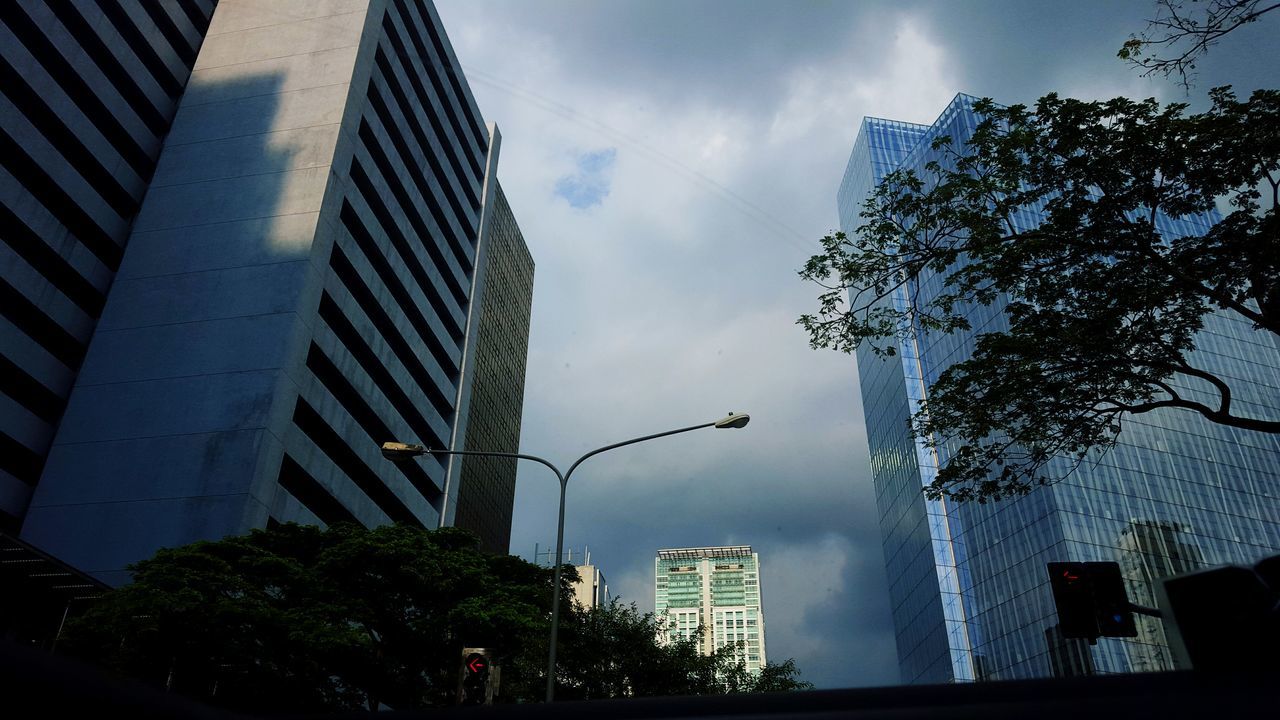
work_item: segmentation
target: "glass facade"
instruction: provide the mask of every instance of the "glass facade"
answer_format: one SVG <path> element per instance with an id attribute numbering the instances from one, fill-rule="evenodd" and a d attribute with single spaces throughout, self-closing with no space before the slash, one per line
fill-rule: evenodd
<path id="1" fill-rule="evenodd" d="M 481 451 L 518 452 L 522 414 L 511 409 L 522 408 L 535 266 L 500 184 L 496 184 L 495 203 L 487 245 L 479 262 L 484 265 L 485 281 L 479 296 L 479 314 L 471 321 L 475 325 L 473 379 L 467 405 L 463 449 Z M 517 462 L 516 458 L 482 457 L 458 457 L 460 479 L 453 525 L 473 531 L 479 536 L 483 550 L 497 554 L 508 554 L 515 492 Z"/>
<path id="2" fill-rule="evenodd" d="M 921 491 L 947 457 L 945 443 L 937 456 L 908 432 L 908 419 L 943 370 L 971 355 L 975 336 L 1006 327 L 1002 303 L 966 308 L 973 331 L 948 335 L 920 334 L 898 343 L 896 357 L 881 358 L 863 346 L 857 356 L 903 682 L 922 683 L 1172 669 L 1160 624 L 1139 619 L 1139 638 L 1102 640 L 1095 646 L 1060 637 L 1044 564 L 1056 560 L 1120 561 L 1133 601 L 1151 605 L 1154 579 L 1203 566 L 1234 562 L 1249 563 L 1280 550 L 1280 438 L 1214 425 L 1186 411 L 1162 411 L 1129 418 L 1116 449 L 1087 461 L 1062 481 L 1017 499 L 985 505 L 927 501 Z M 901 166 L 922 173 L 926 162 L 946 160 L 930 147 L 933 139 L 944 134 L 963 144 L 977 124 L 970 97 L 960 95 L 930 127 L 869 118 L 864 121 L 837 198 L 842 229 L 852 237 L 862 201 L 886 174 Z M 1236 317 L 1217 313 L 1207 318 L 1191 362 L 1233 380 L 1244 415 L 1280 419 L 1280 359 L 1275 340 Z M 925 301 L 940 292 L 944 276 L 933 274 L 884 301 L 904 310 L 913 292 Z M 1171 236 L 1203 232 L 1216 217 L 1159 218 L 1161 232 Z M 1022 227 L 1035 226 L 1039 217 L 1028 212 L 1014 220 Z M 1194 396 L 1205 389 L 1179 386 L 1177 390 Z"/>
<path id="3" fill-rule="evenodd" d="M 727 646 L 736 646 L 749 672 L 758 673 L 766 663 L 764 628 L 759 579 L 759 557 L 749 546 L 718 547 L 660 550 L 655 561 L 655 610 L 658 617 L 664 619 L 666 632 L 671 639 L 695 637 L 700 626 L 704 629 L 700 647 L 705 655 Z"/>

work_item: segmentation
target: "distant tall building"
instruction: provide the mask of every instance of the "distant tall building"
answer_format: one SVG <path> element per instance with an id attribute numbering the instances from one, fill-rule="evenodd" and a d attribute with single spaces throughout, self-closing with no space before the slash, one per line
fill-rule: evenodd
<path id="1" fill-rule="evenodd" d="M 910 435 L 908 422 L 942 371 L 971 352 L 973 333 L 919 335 L 899 342 L 895 357 L 880 357 L 862 346 L 857 357 L 902 681 L 920 683 L 1170 669 L 1162 635 L 1147 627 L 1135 640 L 1102 638 L 1096 646 L 1060 637 L 1045 567 L 1050 560 L 1121 561 L 1134 599 L 1149 598 L 1153 579 L 1206 564 L 1253 562 L 1280 549 L 1280 437 L 1222 427 L 1181 411 L 1159 411 L 1128 420 L 1118 446 L 1059 482 L 1018 498 L 985 505 L 926 500 L 922 493 L 946 458 L 946 446 L 935 451 Z M 930 143 L 944 134 L 962 146 L 978 123 L 970 97 L 960 95 L 931 126 L 864 118 L 837 197 L 842 230 L 854 238 L 861 203 L 886 174 L 901 167 L 922 172 L 929 161 L 948 162 Z M 1276 345 L 1238 317 L 1208 316 L 1193 358 L 1211 371 L 1244 380 L 1238 400 L 1258 416 L 1280 420 L 1280 359 Z M 929 272 L 883 301 L 905 310 L 914 296 L 926 303 L 942 284 Z M 969 324 L 977 329 L 1002 327 L 1002 304 L 973 308 Z M 1160 219 L 1170 233 L 1205 232 L 1216 218 Z"/>
<path id="2" fill-rule="evenodd" d="M 578 605 L 585 609 L 597 608 L 607 604 L 609 600 L 607 581 L 599 568 L 591 564 L 574 566 L 579 576 L 579 580 L 574 586 L 574 598 Z"/>
<path id="3" fill-rule="evenodd" d="M 608 586 L 604 575 L 598 565 L 593 563 L 590 549 L 584 546 L 581 551 L 571 547 L 565 549 L 561 559 L 564 564 L 573 565 L 580 579 L 572 587 L 575 602 L 581 607 L 589 609 L 604 605 L 609 602 Z M 544 567 L 555 568 L 556 554 L 553 545 L 542 551 L 539 544 L 535 544 L 534 553 L 534 562 Z"/>
<path id="4" fill-rule="evenodd" d="M 748 546 L 728 546 L 659 550 L 655 563 L 655 612 L 664 621 L 670 637 L 690 638 L 696 636 L 699 626 L 704 629 L 701 645 L 702 653 L 708 654 L 727 645 L 740 644 L 742 658 L 750 672 L 757 673 L 766 665 L 765 630 L 760 587 L 760 565 L 758 555 Z"/>
<path id="5" fill-rule="evenodd" d="M 505 551 L 514 467 L 478 469 L 440 459 L 394 465 L 378 452 L 387 440 L 419 441 L 433 448 L 517 449 L 533 265 L 495 176 L 501 136 L 483 121 L 433 6 L 426 0 L 280 0 L 215 4 L 212 0 L 41 2 L 0 2 L 0 72 L 5 72 L 0 190 L 4 227 L 0 346 L 0 503 L 5 530 L 108 583 L 124 582 L 126 565 L 165 547 L 246 532 L 275 522 L 462 525 L 477 531 L 494 550 Z"/>
<path id="6" fill-rule="evenodd" d="M 1197 545 L 1184 539 L 1182 527 L 1175 523 L 1150 522 L 1134 519 L 1122 530 L 1117 545 L 1119 552 L 1117 559 L 1126 582 L 1130 601 L 1148 607 L 1155 607 L 1157 603 L 1155 589 L 1158 579 L 1191 571 L 1205 566 L 1203 555 Z M 1135 615 L 1135 624 L 1138 631 L 1137 641 L 1127 645 L 1131 670 L 1143 672 L 1176 669 L 1167 641 L 1162 620 L 1145 615 Z"/>

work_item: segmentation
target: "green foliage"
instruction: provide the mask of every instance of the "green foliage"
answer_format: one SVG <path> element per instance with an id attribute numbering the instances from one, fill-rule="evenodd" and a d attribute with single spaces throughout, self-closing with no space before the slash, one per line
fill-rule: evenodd
<path id="1" fill-rule="evenodd" d="M 326 530 L 290 524 L 241 536 L 165 550 L 133 567 L 134 583 L 115 590 L 67 629 L 66 650 L 101 663 L 124 675 L 148 681 L 220 705 L 253 712 L 296 712 L 389 705 L 398 709 L 451 704 L 456 685 L 460 649 L 465 645 L 513 649 L 546 632 L 550 603 L 551 572 L 515 558 L 482 554 L 471 534 L 453 529 L 426 531 L 406 526 L 388 526 L 370 530 L 342 524 Z"/>
<path id="2" fill-rule="evenodd" d="M 1049 479 L 1049 461 L 1059 457 L 1081 462 L 1091 450 L 1112 447 L 1126 417 L 1162 408 L 1190 409 L 1208 421 L 1259 432 L 1280 433 L 1280 424 L 1233 406 L 1232 379 L 1192 365 L 1189 357 L 1207 313 L 1221 310 L 1272 336 L 1257 341 L 1268 347 L 1280 330 L 1280 132 L 1280 91 L 1260 91 L 1239 103 L 1228 88 L 1217 88 L 1209 112 L 1187 115 L 1185 105 L 1123 99 L 1087 103 L 1048 94 L 1031 109 L 979 101 L 974 108 L 984 118 L 962 151 L 944 137 L 933 144 L 945 161 L 928 163 L 924 176 L 906 170 L 890 174 L 865 203 L 855 239 L 838 233 L 822 239 L 823 253 L 810 259 L 800 276 L 823 286 L 818 314 L 801 317 L 813 345 L 850 352 L 866 341 L 879 354 L 893 355 L 896 343 L 930 333 L 971 331 L 968 317 L 980 306 L 1003 310 L 1008 328 L 978 333 L 971 357 L 948 368 L 929 389 L 928 400 L 912 421 L 915 434 L 942 451 L 946 462 L 928 491 L 929 496 L 982 501 L 1020 494 Z M 1221 222 L 1200 235 L 1168 236 L 1159 216 L 1180 217 L 1208 212 L 1225 198 L 1233 209 Z M 918 291 L 926 281 L 942 289 L 925 300 Z M 897 306 L 889 300 L 894 291 L 907 301 Z"/>
<path id="3" fill-rule="evenodd" d="M 111 592 L 66 628 L 59 650 L 100 664 L 116 672 L 217 705 L 255 714 L 300 713 L 349 709 L 408 709 L 453 705 L 463 646 L 495 648 L 502 668 L 499 702 L 534 702 L 544 697 L 553 571 L 513 557 L 482 554 L 473 535 L 455 528 L 429 531 L 407 526 L 385 526 L 370 531 L 350 524 L 327 528 L 287 524 L 241 536 L 164 550 L 132 567 L 134 582 Z M 659 646 L 653 617 L 616 605 L 585 613 L 571 601 L 575 569 L 564 567 L 558 696 L 590 698 L 751 690 L 759 685 L 753 680 L 719 681 L 717 673 L 737 672 L 723 655 L 703 659 L 691 644 Z M 782 671 L 771 671 L 769 690 L 802 688 L 791 663 Z"/>
<path id="4" fill-rule="evenodd" d="M 575 609 L 571 619 L 560 629 L 564 659 L 559 665 L 557 699 L 590 699 L 632 697 L 697 695 L 810 689 L 812 684 L 799 680 L 793 659 L 778 665 L 768 665 L 758 678 L 747 672 L 734 647 L 720 648 L 711 655 L 699 654 L 700 638 L 657 640 L 664 635 L 661 624 L 652 613 L 641 614 L 635 605 L 623 605 L 615 599 L 611 604 L 588 610 Z"/>

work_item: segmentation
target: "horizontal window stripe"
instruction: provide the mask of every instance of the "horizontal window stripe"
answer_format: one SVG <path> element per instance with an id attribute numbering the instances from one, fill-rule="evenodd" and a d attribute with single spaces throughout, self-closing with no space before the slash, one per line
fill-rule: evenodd
<path id="1" fill-rule="evenodd" d="M 120 218 L 129 219 L 137 210 L 139 202 L 102 163 L 98 158 L 6 60 L 0 57 L 0 88 L 32 125 L 67 161 Z"/>
<path id="2" fill-rule="evenodd" d="M 33 414 L 51 425 L 56 424 L 65 407 L 66 400 L 45 386 L 2 353 L 0 353 L 0 391 L 20 404 Z"/>
<path id="3" fill-rule="evenodd" d="M 47 351 L 70 369 L 77 370 L 84 358 L 85 346 L 5 280 L 0 277 L 0 313 Z"/>
<path id="4" fill-rule="evenodd" d="M 352 449 L 344 438 L 338 434 L 306 400 L 300 397 L 297 401 L 293 418 L 294 424 L 345 474 L 382 510 L 394 521 L 422 527 L 422 523 L 361 459 Z"/>
<path id="5" fill-rule="evenodd" d="M 45 460 L 43 456 L 27 447 L 4 432 L 0 430 L 0 469 L 8 473 L 22 482 L 30 486 L 35 486 L 43 469 Z"/>
<path id="6" fill-rule="evenodd" d="M 40 237 L 4 204 L 0 204 L 0 228 L 4 229 L 0 234 L 0 239 L 15 252 L 43 277 L 92 318 L 99 318 L 105 301 L 105 295 L 86 279 L 56 251 L 43 242 Z"/>
<path id="7" fill-rule="evenodd" d="M 182 91 L 185 78 L 180 79 L 174 76 L 167 63 L 161 58 L 134 21 L 117 0 L 94 0 L 96 5 L 139 60 L 148 70 L 159 85 L 170 98 L 177 99 Z"/>
<path id="8" fill-rule="evenodd" d="M 50 9 L 93 61 L 152 133 L 159 139 L 167 132 L 168 122 L 150 99 L 76 8 L 75 3 L 53 2 L 47 4 Z"/>
<path id="9" fill-rule="evenodd" d="M 460 215 L 463 211 L 445 188 L 441 187 L 441 192 L 450 203 L 452 212 L 447 215 L 423 173 L 405 139 L 395 118 L 390 114 L 375 86 L 372 82 L 369 89 L 368 98 L 377 118 L 385 133 L 392 143 L 407 173 L 425 202 L 434 223 L 448 243 L 453 257 L 464 273 L 472 270 L 473 262 L 470 256 L 471 244 L 469 239 L 475 235 L 475 231 L 465 217 Z M 465 243 L 460 239 L 460 235 L 469 238 Z M 429 238 L 423 238 L 424 245 Z"/>
<path id="10" fill-rule="evenodd" d="M 283 458 L 278 477 L 278 484 L 304 507 L 329 526 L 342 522 L 361 524 L 356 516 L 307 472 L 302 466 L 286 453 Z"/>
<path id="11" fill-rule="evenodd" d="M 87 248 L 112 271 L 118 270 L 123 251 L 117 243 L 6 131 L 0 128 L 0 163 L 56 218 Z"/>
<path id="12" fill-rule="evenodd" d="M 341 220 L 374 271 L 398 305 L 398 309 L 407 318 L 437 362 L 452 379 L 459 370 L 457 344 L 449 349 L 423 314 L 417 303 L 397 276 L 387 259 L 376 245 L 369 228 L 365 227 L 356 211 L 346 202 L 341 213 Z M 420 288 L 441 322 L 452 326 L 448 315 L 442 315 L 440 306 L 431 301 L 436 291 L 430 285 Z M 380 227 L 397 246 L 405 243 L 398 230 L 393 228 Z M 456 344 L 461 338 L 460 331 L 452 338 Z M 371 206 L 379 200 L 375 195 L 369 202 Z"/>
<path id="13" fill-rule="evenodd" d="M 330 295 L 326 293 L 322 295 L 319 311 L 320 316 L 338 339 L 388 400 L 404 422 L 424 442 L 434 441 L 433 446 L 440 447 L 447 445 L 447 438 L 440 436 L 436 429 L 421 413 L 391 373 L 359 335 L 358 331 Z M 420 388 L 425 391 L 432 386 Z"/>
<path id="14" fill-rule="evenodd" d="M 369 399 L 360 394 L 348 377 L 340 372 L 335 363 L 313 342 L 307 359 L 308 367 L 343 407 L 360 425 L 379 449 L 384 442 L 395 439 L 394 434 L 382 419 L 377 410 L 369 404 Z M 439 489 L 420 464 L 415 462 L 394 464 L 394 466 L 433 507 L 437 506 L 440 493 Z"/>
<path id="15" fill-rule="evenodd" d="M 349 260 L 335 243 L 331 257 L 330 264 L 342 285 L 373 324 L 382 340 L 388 345 L 422 390 L 446 424 L 452 424 L 454 396 L 445 394 L 431 377 L 427 369 L 394 324 L 391 319 L 356 272 Z"/>
<path id="16" fill-rule="evenodd" d="M 477 159 L 476 155 L 483 156 L 487 151 L 487 134 L 482 122 L 474 115 L 466 93 L 459 78 L 464 77 L 462 71 L 450 62 L 449 55 L 444 46 L 444 40 L 420 0 L 409 14 L 415 10 L 422 15 L 421 25 L 425 28 L 436 54 L 437 61 L 432 63 L 439 73 L 447 77 L 457 104 L 467 117 L 471 136 L 480 152 L 471 154 L 469 158 L 478 176 L 483 176 L 482 162 Z M 425 60 L 430 57 L 423 47 L 417 41 L 416 34 L 411 34 L 421 56 Z M 450 112 L 451 118 L 454 122 L 460 138 L 466 137 L 462 130 L 460 121 Z"/>
<path id="17" fill-rule="evenodd" d="M 475 238 L 477 234 L 478 213 L 464 207 L 458 195 L 467 180 L 458 177 L 441 165 L 443 143 L 447 141 L 433 131 L 431 139 L 427 137 L 423 124 L 420 120 L 421 108 L 416 109 L 406 94 L 384 53 L 380 47 L 375 54 L 376 78 L 384 83 L 404 120 L 404 124 L 416 140 L 433 178 L 435 179 L 459 223 L 468 233 L 468 238 Z M 370 99 L 376 111 L 383 102 L 375 82 L 370 82 Z"/>
<path id="18" fill-rule="evenodd" d="M 392 53 L 398 60 L 406 77 L 415 91 L 426 116 L 437 136 L 448 160 L 473 207 L 480 207 L 477 189 L 482 172 L 474 167 L 470 173 L 465 166 L 465 156 L 459 153 L 459 139 L 455 139 L 452 132 L 447 131 L 441 123 L 441 115 L 451 118 L 448 100 L 435 75 L 428 71 L 421 74 L 418 69 L 422 63 L 415 64 L 390 18 L 386 17 L 383 22 L 384 33 L 391 46 Z M 434 106 L 430 100 L 431 96 L 418 78 L 424 73 L 432 83 L 437 102 Z"/>
<path id="19" fill-rule="evenodd" d="M 390 162 L 369 124 L 362 120 L 359 130 L 359 136 L 382 178 L 386 187 L 391 191 L 392 199 L 399 207 L 401 215 L 407 220 L 416 236 L 417 245 L 427 252 L 457 304 L 466 307 L 469 287 L 462 286 L 467 278 L 464 270 L 455 262 L 451 263 L 442 251 L 437 241 L 439 233 L 448 233 L 453 229 L 448 226 L 432 231 L 417 211 L 418 205 L 410 195 Z M 365 193 L 366 199 L 377 191 L 371 187 Z"/>
<path id="20" fill-rule="evenodd" d="M 142 2 L 140 5 L 168 43 L 177 54 L 186 67 L 193 67 L 196 57 L 196 49 L 192 47 L 185 36 L 160 4 L 155 2 Z"/>
<path id="21" fill-rule="evenodd" d="M 85 115 L 94 120 L 98 129 L 136 173 L 143 179 L 148 179 L 154 168 L 152 158 L 133 135 L 116 119 L 115 114 L 97 95 L 85 80 L 61 54 L 50 40 L 16 2 L 0 2 L 0 18 Z"/>

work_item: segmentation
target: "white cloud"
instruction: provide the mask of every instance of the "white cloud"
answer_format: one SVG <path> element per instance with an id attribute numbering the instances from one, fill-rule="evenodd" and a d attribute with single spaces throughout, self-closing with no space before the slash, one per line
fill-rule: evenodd
<path id="1" fill-rule="evenodd" d="M 955 74 L 942 46 L 927 36 L 921 24 L 909 16 L 881 20 L 896 28 L 888 47 L 882 49 L 874 35 L 882 27 L 881 23 L 870 23 L 852 34 L 844 51 L 819 65 L 809 65 L 794 69 L 789 76 L 789 93 L 772 120 L 768 138 L 775 143 L 792 143 L 819 133 L 836 133 L 828 140 L 833 146 L 852 145 L 852 137 L 846 137 L 863 115 L 871 115 L 920 123 L 930 123 L 957 92 Z"/>

